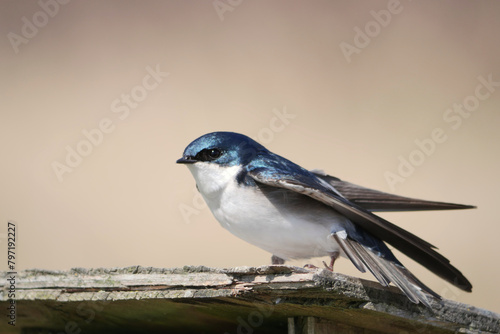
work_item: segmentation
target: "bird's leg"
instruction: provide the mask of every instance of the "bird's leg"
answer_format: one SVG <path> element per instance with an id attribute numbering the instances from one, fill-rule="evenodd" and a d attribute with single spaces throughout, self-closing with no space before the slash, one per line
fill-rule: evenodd
<path id="1" fill-rule="evenodd" d="M 333 272 L 333 267 L 336 260 L 339 256 L 339 251 L 330 253 L 331 261 L 329 266 L 323 261 L 325 268 Z"/>
<path id="2" fill-rule="evenodd" d="M 272 264 L 275 265 L 283 265 L 285 262 L 285 260 L 275 255 L 272 255 L 271 260 Z"/>

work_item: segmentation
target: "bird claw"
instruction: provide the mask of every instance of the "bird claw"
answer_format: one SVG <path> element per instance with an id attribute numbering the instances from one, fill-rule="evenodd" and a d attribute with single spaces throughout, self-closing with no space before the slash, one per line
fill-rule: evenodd
<path id="1" fill-rule="evenodd" d="M 323 264 L 326 269 L 332 272 L 333 272 L 333 262 L 332 265 L 328 266 L 330 265 L 327 265 L 325 261 L 322 261 Z"/>

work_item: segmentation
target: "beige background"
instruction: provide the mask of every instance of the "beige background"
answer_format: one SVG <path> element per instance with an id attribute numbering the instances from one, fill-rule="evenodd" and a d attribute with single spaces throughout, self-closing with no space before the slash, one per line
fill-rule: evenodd
<path id="1" fill-rule="evenodd" d="M 186 168 L 174 163 L 188 143 L 204 133 L 219 130 L 237 131 L 260 139 L 268 148 L 308 168 L 322 168 L 333 175 L 369 187 L 414 197 L 478 205 L 476 210 L 440 212 L 384 214 L 386 218 L 434 243 L 475 285 L 472 295 L 456 290 L 409 259 L 400 258 L 421 279 L 443 296 L 500 312 L 499 223 L 498 223 L 500 87 L 454 129 L 442 118 L 448 108 L 475 94 L 479 75 L 500 82 L 499 1 L 401 1 L 398 13 L 348 62 L 339 45 L 354 42 L 355 27 L 377 29 L 372 12 L 387 9 L 387 1 L 241 1 L 219 16 L 212 1 L 76 1 L 62 5 L 44 26 L 40 5 L 35 1 L 0 1 L 1 61 L 0 184 L 0 269 L 6 269 L 6 226 L 9 218 L 18 222 L 17 268 L 67 269 L 73 267 L 107 267 L 137 265 L 167 267 L 202 264 L 223 267 L 268 264 L 270 255 L 224 231 L 196 196 L 194 181 Z M 53 162 L 65 163 L 67 145 L 73 149 L 85 139 L 82 131 L 96 129 L 104 118 L 110 120 L 114 128 L 60 183 L 52 167 Z M 414 142 L 428 138 L 437 127 L 447 136 L 411 175 L 391 189 L 383 174 L 397 171 L 399 155 L 407 158 L 418 148 Z M 123 94 L 138 93 L 148 67 L 157 67 L 170 74 L 121 121 L 110 105 Z M 8 38 L 10 32 L 20 36 L 26 20 L 32 22 L 34 15 L 41 28 L 15 51 Z M 339 261 L 336 270 L 353 275 L 360 275 L 348 260 Z M 295 116 L 282 127 L 275 119 L 277 111 Z M 320 265 L 320 258 L 308 262 Z M 191 214 L 183 218 L 182 209 Z"/>

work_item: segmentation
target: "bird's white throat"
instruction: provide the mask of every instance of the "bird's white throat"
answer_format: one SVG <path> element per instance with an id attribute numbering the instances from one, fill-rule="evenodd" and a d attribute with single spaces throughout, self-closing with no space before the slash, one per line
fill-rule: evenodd
<path id="1" fill-rule="evenodd" d="M 234 182 L 236 175 L 241 171 L 241 166 L 223 167 L 216 164 L 203 162 L 198 162 L 194 164 L 188 164 L 187 166 L 191 172 L 196 182 L 199 191 L 206 199 L 215 196 L 225 189 L 229 183 Z"/>

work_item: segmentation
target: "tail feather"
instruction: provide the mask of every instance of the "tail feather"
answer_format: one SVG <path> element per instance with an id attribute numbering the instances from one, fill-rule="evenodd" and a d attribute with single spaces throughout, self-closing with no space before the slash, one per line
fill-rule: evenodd
<path id="1" fill-rule="evenodd" d="M 388 286 L 391 282 L 395 285 L 413 302 L 418 304 L 420 302 L 430 308 L 430 304 L 428 294 L 440 300 L 441 297 L 421 282 L 408 270 L 403 266 L 387 259 L 371 250 L 371 249 L 348 237 L 346 233 L 337 232 L 332 235 L 345 254 L 360 271 L 364 272 L 367 268 L 383 286 Z"/>

